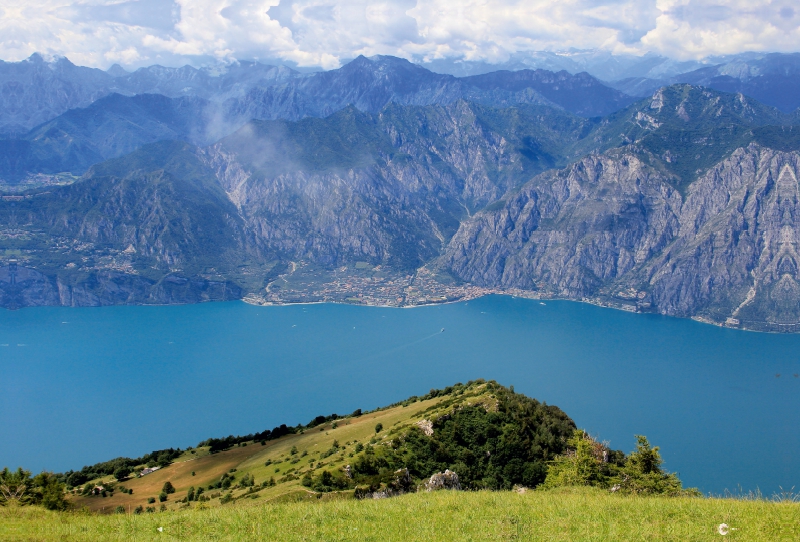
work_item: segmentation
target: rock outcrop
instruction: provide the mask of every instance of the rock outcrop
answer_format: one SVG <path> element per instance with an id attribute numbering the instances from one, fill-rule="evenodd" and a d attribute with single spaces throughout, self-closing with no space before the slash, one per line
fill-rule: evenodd
<path id="1" fill-rule="evenodd" d="M 459 481 L 458 476 L 455 472 L 446 469 L 444 473 L 436 473 L 430 477 L 430 479 L 425 483 L 425 487 L 428 492 L 432 491 L 445 489 L 450 490 L 461 490 L 461 486 Z"/>

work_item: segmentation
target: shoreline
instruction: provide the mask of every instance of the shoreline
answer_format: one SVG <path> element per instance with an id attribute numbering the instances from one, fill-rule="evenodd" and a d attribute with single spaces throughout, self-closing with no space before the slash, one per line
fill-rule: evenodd
<path id="1" fill-rule="evenodd" d="M 325 304 L 398 309 L 410 309 L 464 303 L 484 297 L 494 295 L 531 300 L 565 301 L 566 302 L 583 303 L 601 308 L 610 309 L 640 315 L 650 315 L 687 320 L 729 330 L 781 335 L 786 334 L 800 334 L 800 330 L 796 331 L 782 331 L 778 329 L 755 329 L 742 325 L 734 326 L 712 320 L 703 316 L 678 316 L 650 311 L 642 311 L 630 305 L 624 307 L 619 304 L 612 303 L 597 299 L 586 298 L 578 299 L 559 297 L 549 293 L 528 291 L 512 290 L 483 289 L 479 295 L 468 295 L 460 298 L 429 302 L 395 304 L 385 303 L 358 303 L 328 299 L 316 301 L 300 301 L 266 300 L 249 295 L 239 298 L 223 300 L 206 300 L 195 303 L 121 304 L 75 306 L 55 305 L 36 305 L 14 308 L 2 307 L 10 312 L 37 307 L 68 308 L 103 308 L 129 306 L 144 307 L 166 307 L 195 305 L 220 302 L 239 302 L 256 307 L 278 307 L 302 305 L 320 305 Z M 800 327 L 800 323 L 795 324 L 770 324 L 774 326 L 782 325 Z"/>
<path id="2" fill-rule="evenodd" d="M 368 307 L 398 309 L 410 309 L 463 303 L 484 297 L 494 295 L 531 300 L 542 300 L 581 303 L 598 307 L 639 315 L 649 315 L 686 320 L 730 330 L 781 335 L 786 334 L 800 334 L 800 330 L 796 332 L 787 331 L 754 329 L 742 326 L 735 326 L 727 325 L 723 322 L 717 322 L 702 316 L 691 316 L 685 317 L 666 314 L 658 312 L 649 312 L 618 306 L 614 304 L 588 298 L 577 299 L 558 297 L 548 294 L 537 294 L 527 291 L 520 292 L 516 291 L 488 290 L 483 293 L 475 296 L 437 302 L 411 303 L 399 305 L 368 303 L 354 303 L 332 300 L 294 302 L 290 301 L 268 301 L 260 303 L 246 296 L 239 300 L 248 305 L 266 307 L 272 306 L 276 307 L 300 305 L 318 305 L 322 304 L 345 305 L 359 307 Z M 782 324 L 800 326 L 799 324 Z"/>

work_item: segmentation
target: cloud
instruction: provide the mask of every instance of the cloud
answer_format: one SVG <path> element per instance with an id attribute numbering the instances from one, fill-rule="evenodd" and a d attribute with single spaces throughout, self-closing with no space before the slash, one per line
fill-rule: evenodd
<path id="1" fill-rule="evenodd" d="M 675 58 L 687 59 L 710 55 L 734 54 L 745 51 L 774 51 L 793 52 L 800 51 L 800 12 L 793 3 L 785 0 L 732 0 L 725 2 L 703 2 L 683 0 L 659 0 L 658 7 L 661 13 L 656 20 L 655 28 L 641 38 L 641 49 L 651 49 Z"/>
<path id="2" fill-rule="evenodd" d="M 0 58 L 17 61 L 35 52 L 64 55 L 76 63 L 104 68 L 115 62 L 131 67 L 160 63 L 165 65 L 198 64 L 235 59 L 278 59 L 299 65 L 331 68 L 356 55 L 391 54 L 415 60 L 460 59 L 500 62 L 519 52 L 543 50 L 595 49 L 642 54 L 648 50 L 683 60 L 746 51 L 800 51 L 800 9 L 787 0 L 275 0 L 13 0 L 0 0 Z"/>

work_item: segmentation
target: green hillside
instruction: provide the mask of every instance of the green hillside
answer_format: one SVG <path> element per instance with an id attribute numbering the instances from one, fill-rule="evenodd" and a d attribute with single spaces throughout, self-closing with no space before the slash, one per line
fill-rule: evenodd
<path id="1" fill-rule="evenodd" d="M 137 460 L 120 458 L 72 472 L 31 480 L 29 495 L 13 499 L 15 472 L 1 472 L 3 496 L 0 500 L 0 540 L 148 540 L 158 537 L 179 540 L 351 540 L 448 540 L 459 539 L 610 540 L 702 540 L 715 537 L 721 522 L 733 528 L 728 535 L 741 540 L 791 540 L 800 535 L 800 505 L 790 496 L 777 503 L 760 499 L 704 499 L 695 490 L 683 490 L 677 476 L 661 471 L 658 448 L 650 448 L 643 436 L 632 454 L 611 450 L 579 430 L 561 410 L 526 397 L 496 383 L 481 380 L 437 390 L 372 412 L 319 416 L 305 425 L 283 426 L 252 435 L 209 439 L 196 448 L 160 450 Z M 67 480 L 67 510 L 58 512 L 22 504 L 35 502 L 42 478 L 52 494 L 53 480 Z M 457 473 L 462 491 L 428 491 L 427 479 L 448 469 Z M 58 508 L 56 503 L 40 500 L 47 507 Z M 140 477 L 142 469 L 160 467 Z"/>

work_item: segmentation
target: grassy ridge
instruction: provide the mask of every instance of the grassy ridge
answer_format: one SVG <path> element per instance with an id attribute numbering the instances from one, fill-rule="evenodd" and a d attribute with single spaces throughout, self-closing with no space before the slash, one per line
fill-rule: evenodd
<path id="1" fill-rule="evenodd" d="M 681 540 L 714 540 L 722 538 L 716 531 L 720 523 L 726 523 L 735 529 L 725 538 L 736 540 L 800 540 L 800 504 L 722 499 L 624 497 L 589 488 L 556 491 L 502 492 L 453 492 L 417 493 L 378 501 L 336 500 L 261 504 L 257 506 L 230 505 L 226 507 L 140 515 L 92 515 L 77 513 L 52 513 L 41 509 L 10 507 L 0 509 L 0 540 L 405 540 Z"/>
<path id="2" fill-rule="evenodd" d="M 158 495 L 164 483 L 169 480 L 178 491 L 164 504 L 171 510 L 186 505 L 176 502 L 186 496 L 189 487 L 206 486 L 234 468 L 239 479 L 246 474 L 254 476 L 257 484 L 274 477 L 278 485 L 249 494 L 247 489 L 231 489 L 232 496 L 252 502 L 256 498 L 270 500 L 297 493 L 309 493 L 300 483 L 299 474 L 308 470 L 312 461 L 317 469 L 338 469 L 353 460 L 347 455 L 354 450 L 356 440 L 366 444 L 375 434 L 375 425 L 380 423 L 389 430 L 399 424 L 420 418 L 423 411 L 441 403 L 449 395 L 370 413 L 355 418 L 339 419 L 335 429 L 332 423 L 326 423 L 300 434 L 293 434 L 268 442 L 264 446 L 252 441 L 245 447 L 238 446 L 209 456 L 207 447 L 197 448 L 179 458 L 171 465 L 141 478 L 134 477 L 119 484 L 134 491 L 130 495 L 117 490 L 110 497 L 71 495 L 68 500 L 76 507 L 85 507 L 94 512 L 109 513 L 117 506 L 123 506 L 126 510 L 148 505 L 147 499 Z M 335 439 L 341 443 L 340 452 L 322 459 L 320 453 L 330 449 Z M 114 485 L 112 475 L 93 481 L 106 486 Z M 219 498 L 213 498 L 207 505 L 220 506 Z M 300 450 L 295 457 L 289 453 L 293 446 Z M 226 491 L 208 491 L 207 496 L 226 492 Z"/>

